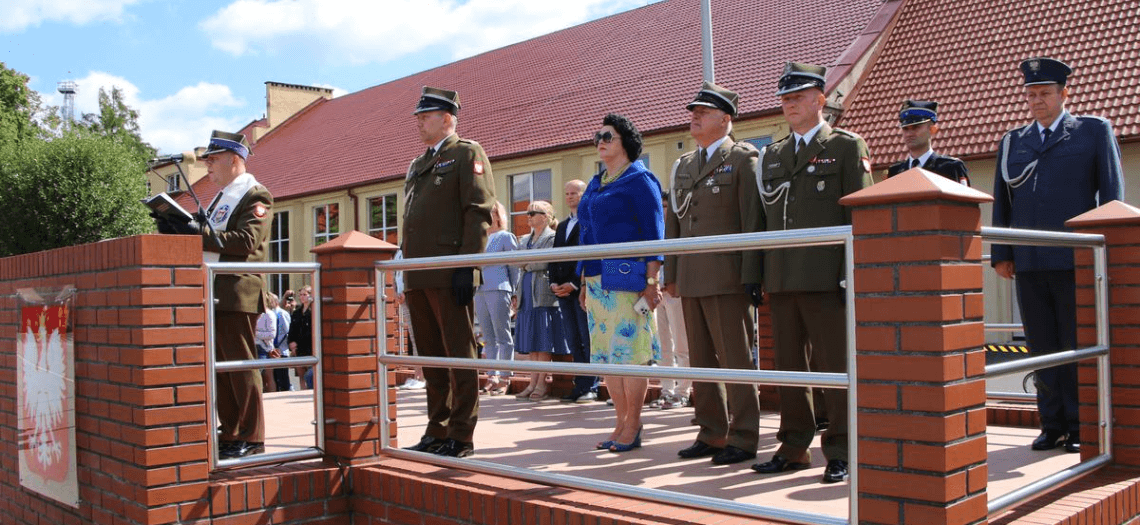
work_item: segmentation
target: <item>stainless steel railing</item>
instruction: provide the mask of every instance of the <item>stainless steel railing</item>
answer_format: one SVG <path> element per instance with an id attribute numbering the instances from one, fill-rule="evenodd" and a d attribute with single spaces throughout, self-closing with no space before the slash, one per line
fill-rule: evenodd
<path id="1" fill-rule="evenodd" d="M 858 436 L 857 418 L 854 303 L 852 234 L 849 226 L 775 232 L 753 233 L 561 248 L 530 251 L 407 259 L 376 262 L 376 298 L 383 297 L 386 272 L 573 260 L 772 249 L 814 246 L 843 245 L 845 249 L 847 357 L 847 374 L 698 368 L 678 369 L 646 366 L 523 362 L 499 360 L 397 356 L 388 353 L 385 321 L 379 314 L 376 321 L 380 352 L 379 371 L 385 382 L 378 395 L 381 408 L 388 405 L 387 375 L 384 368 L 389 365 L 427 366 L 462 369 L 492 369 L 522 372 L 552 372 L 565 374 L 688 379 L 700 381 L 815 387 L 848 388 L 849 436 Z M 722 499 L 633 486 L 558 473 L 533 471 L 468 458 L 460 460 L 391 448 L 387 410 L 381 410 L 380 439 L 385 453 L 424 462 L 528 480 L 552 485 L 570 487 L 767 519 L 807 524 L 836 525 L 848 523 L 848 519 L 787 509 L 739 503 Z M 858 517 L 858 472 L 857 439 L 851 438 L 849 444 L 850 479 L 849 517 Z"/>
<path id="2" fill-rule="evenodd" d="M 325 444 L 324 417 L 323 378 L 321 364 L 321 336 L 320 263 L 235 263 L 205 262 L 206 274 L 206 366 L 207 371 L 206 394 L 209 461 L 211 470 L 249 467 L 309 459 L 322 457 Z M 256 274 L 261 273 L 308 274 L 313 288 L 312 316 L 313 356 L 295 357 L 268 360 L 262 359 L 216 362 L 216 344 L 214 331 L 215 319 L 213 281 L 218 274 Z M 301 450 L 260 454 L 234 459 L 218 459 L 216 433 L 217 424 L 215 410 L 218 373 L 295 367 L 312 365 L 316 428 L 315 445 Z"/>
<path id="3" fill-rule="evenodd" d="M 1002 244 L 1088 248 L 1093 250 L 1094 289 L 1096 324 L 1096 344 L 1091 347 L 1055 353 L 986 366 L 986 377 L 991 378 L 1076 362 L 1091 358 L 1097 359 L 1097 388 L 1099 447 L 1097 456 L 988 501 L 988 512 L 991 517 L 1038 495 L 1074 480 L 1110 462 L 1112 458 L 1111 380 L 1109 362 L 1109 339 L 1107 297 L 1107 262 L 1104 235 L 1002 228 L 982 227 L 981 232 L 983 242 Z"/>

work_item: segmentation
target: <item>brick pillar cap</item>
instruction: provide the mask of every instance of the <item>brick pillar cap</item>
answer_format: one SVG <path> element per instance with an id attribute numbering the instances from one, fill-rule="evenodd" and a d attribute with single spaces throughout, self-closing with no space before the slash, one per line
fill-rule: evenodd
<path id="1" fill-rule="evenodd" d="M 364 252 L 394 252 L 398 250 L 397 246 L 358 231 L 353 230 L 342 234 L 330 241 L 310 249 L 310 253 L 321 254 L 347 251 Z"/>
<path id="2" fill-rule="evenodd" d="M 992 202 L 993 198 L 988 194 L 966 186 L 921 168 L 912 168 L 900 174 L 868 187 L 845 196 L 839 200 L 840 204 L 847 206 L 866 206 L 907 202 L 946 200 L 975 203 L 983 203 Z"/>
<path id="3" fill-rule="evenodd" d="M 1136 225 L 1140 225 L 1140 209 L 1118 200 L 1114 200 L 1066 221 L 1065 226 L 1074 229 L 1084 229 L 1101 226 Z"/>

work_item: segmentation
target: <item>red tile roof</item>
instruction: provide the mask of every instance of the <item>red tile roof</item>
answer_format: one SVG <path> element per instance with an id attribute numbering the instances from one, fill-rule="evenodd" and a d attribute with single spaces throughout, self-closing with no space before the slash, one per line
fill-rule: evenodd
<path id="1" fill-rule="evenodd" d="M 689 122 L 685 106 L 701 83 L 699 0 L 668 0 L 559 31 L 320 103 L 291 118 L 259 140 L 248 168 L 279 199 L 404 177 L 409 161 L 425 148 L 418 141 L 411 112 L 425 84 L 459 91 L 462 104 L 459 122 L 460 135 L 480 142 L 493 160 L 584 145 L 607 112 L 625 113 L 646 133 L 680 129 Z M 712 4 L 717 82 L 740 92 L 743 117 L 778 111 L 775 85 L 785 60 L 834 65 L 881 9 L 897 9 L 897 3 L 880 0 L 714 0 Z M 207 183 L 197 191 L 205 196 L 218 191 Z"/>
<path id="2" fill-rule="evenodd" d="M 880 168 L 906 156 L 897 127 L 897 113 L 903 100 L 909 98 L 939 101 L 940 131 L 933 144 L 938 152 L 965 158 L 992 157 L 1003 132 L 1030 121 L 1017 64 L 1031 56 L 1049 56 L 1068 62 L 1075 70 L 1068 80 L 1073 91 L 1066 109 L 1073 113 L 1103 116 L 1112 120 L 1122 142 L 1140 140 L 1140 2 L 1133 0 L 1035 0 L 1011 2 L 1007 0 L 907 0 L 879 56 L 854 94 L 840 125 L 865 137 L 875 165 Z"/>

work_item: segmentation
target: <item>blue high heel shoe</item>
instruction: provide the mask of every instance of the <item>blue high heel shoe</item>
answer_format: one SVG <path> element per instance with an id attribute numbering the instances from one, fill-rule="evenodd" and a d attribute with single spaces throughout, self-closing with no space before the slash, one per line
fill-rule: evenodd
<path id="1" fill-rule="evenodd" d="M 636 448 L 640 448 L 642 444 L 641 441 L 641 434 L 644 426 L 640 426 L 633 442 L 628 444 L 623 444 L 615 441 L 609 449 L 612 452 L 627 452 Z"/>
<path id="2" fill-rule="evenodd" d="M 613 440 L 608 440 L 599 443 L 596 447 L 596 450 L 607 450 L 611 448 L 616 442 Z"/>

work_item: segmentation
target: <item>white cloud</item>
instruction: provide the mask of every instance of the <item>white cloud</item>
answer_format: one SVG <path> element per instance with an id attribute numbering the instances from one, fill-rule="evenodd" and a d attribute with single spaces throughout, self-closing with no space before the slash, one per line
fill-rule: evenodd
<path id="1" fill-rule="evenodd" d="M 644 5 L 645 0 L 568 0 L 560 2 L 536 2 L 531 0 L 389 0 L 378 2 L 372 0 L 236 0 L 199 24 L 214 47 L 235 55 L 275 53 L 285 50 L 310 49 L 326 57 L 356 64 L 388 61 L 435 46 L 444 46 L 452 51 L 452 58 L 461 58 L 581 23 L 590 19 Z"/>
<path id="2" fill-rule="evenodd" d="M 75 80 L 78 90 L 75 101 L 75 114 L 77 121 L 85 113 L 96 113 L 98 109 L 98 93 L 101 88 L 109 92 L 114 87 L 118 87 L 122 92 L 127 105 L 139 113 L 140 133 L 143 139 L 164 153 L 174 153 L 191 149 L 206 143 L 212 129 L 236 130 L 249 123 L 250 119 L 232 116 L 233 110 L 244 108 L 247 103 L 234 95 L 228 86 L 203 82 L 179 89 L 176 93 L 162 98 L 150 99 L 143 97 L 139 88 L 124 78 L 102 72 L 90 72 L 85 78 Z M 43 103 L 53 105 L 61 105 L 64 99 L 60 93 L 42 93 Z"/>
<path id="3" fill-rule="evenodd" d="M 117 20 L 121 18 L 124 7 L 135 3 L 140 0 L 5 0 L 0 8 L 0 32 L 17 32 L 44 22 L 67 22 L 78 25 L 86 24 L 94 21 Z"/>

